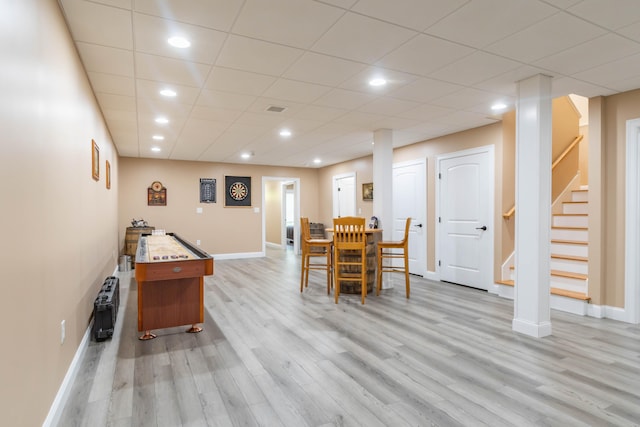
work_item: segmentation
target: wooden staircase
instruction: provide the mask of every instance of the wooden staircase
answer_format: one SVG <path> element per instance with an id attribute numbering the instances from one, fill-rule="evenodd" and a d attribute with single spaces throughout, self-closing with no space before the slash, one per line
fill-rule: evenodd
<path id="1" fill-rule="evenodd" d="M 552 215 L 551 240 L 551 258 L 550 262 L 551 274 L 550 282 L 551 308 L 583 315 L 587 315 L 587 305 L 590 300 L 588 293 L 588 189 L 582 188 L 571 192 L 571 200 L 562 203 L 562 213 Z M 510 266 L 510 278 L 497 282 L 499 286 L 514 287 L 514 267 Z M 512 292 L 501 289 L 498 293 L 503 296 L 513 296 Z"/>

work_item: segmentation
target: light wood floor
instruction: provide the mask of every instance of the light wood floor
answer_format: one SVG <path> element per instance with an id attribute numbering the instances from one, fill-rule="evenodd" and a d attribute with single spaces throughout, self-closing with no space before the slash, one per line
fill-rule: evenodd
<path id="1" fill-rule="evenodd" d="M 299 257 L 283 251 L 269 249 L 269 256 L 261 259 L 215 261 L 215 275 L 206 279 L 206 320 L 202 334 L 186 334 L 183 328 L 159 330 L 157 340 L 138 341 L 136 284 L 130 272 L 121 273 L 121 307 L 114 339 L 89 345 L 62 416 L 60 426 L 432 426 L 623 426 L 640 425 L 640 326 L 552 312 L 553 335 L 539 340 L 512 332 L 513 302 L 469 288 L 412 277 L 411 300 L 405 300 L 401 275 L 397 275 L 395 288 L 369 297 L 363 307 L 358 295 L 342 295 L 337 306 L 326 292 L 326 281 L 314 271 L 307 291 L 299 293 Z"/>

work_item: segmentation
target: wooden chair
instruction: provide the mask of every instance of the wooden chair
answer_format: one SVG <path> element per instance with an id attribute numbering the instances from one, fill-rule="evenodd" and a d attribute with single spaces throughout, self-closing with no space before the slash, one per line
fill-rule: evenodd
<path id="1" fill-rule="evenodd" d="M 327 294 L 329 294 L 332 284 L 332 264 L 331 260 L 332 252 L 332 240 L 328 239 L 319 239 L 311 237 L 309 219 L 305 217 L 301 217 L 301 242 L 302 256 L 301 260 L 302 261 L 300 291 L 302 292 L 304 287 L 308 287 L 309 270 L 325 270 L 327 275 Z M 316 258 L 321 257 L 325 258 L 325 262 L 311 262 L 312 257 Z"/>
<path id="2" fill-rule="evenodd" d="M 366 266 L 366 248 L 365 219 L 360 217 L 344 217 L 340 218 L 334 218 L 333 225 L 334 266 L 335 286 L 334 293 L 336 305 L 339 299 L 341 282 L 345 281 L 352 282 L 361 282 L 361 294 L 362 304 L 364 304 L 367 293 Z"/>
<path id="3" fill-rule="evenodd" d="M 379 241 L 377 244 L 377 284 L 376 295 L 379 295 L 381 288 L 383 272 L 403 272 L 405 277 L 406 294 L 406 298 L 410 298 L 410 283 L 408 267 L 408 237 L 411 219 L 409 216 L 406 221 L 403 241 Z M 403 266 L 394 265 L 394 259 L 403 259 Z M 384 265 L 384 259 L 391 259 L 391 265 Z"/>

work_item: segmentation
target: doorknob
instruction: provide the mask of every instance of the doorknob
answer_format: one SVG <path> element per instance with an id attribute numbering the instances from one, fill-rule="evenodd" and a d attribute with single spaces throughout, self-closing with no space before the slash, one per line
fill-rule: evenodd
<path id="1" fill-rule="evenodd" d="M 483 227 L 476 227 L 476 229 L 486 231 L 487 229 L 487 227 L 485 226 L 481 226 Z"/>
<path id="2" fill-rule="evenodd" d="M 414 226 L 421 228 L 423 227 L 423 224 L 417 224 Z"/>

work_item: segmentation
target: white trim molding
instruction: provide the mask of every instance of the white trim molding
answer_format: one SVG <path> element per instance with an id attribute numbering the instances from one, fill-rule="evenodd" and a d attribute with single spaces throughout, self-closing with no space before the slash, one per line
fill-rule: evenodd
<path id="1" fill-rule="evenodd" d="M 623 321 L 636 324 L 640 323 L 640 272 L 638 260 L 640 256 L 640 228 L 638 224 L 640 216 L 640 117 L 639 119 L 628 120 L 626 126 L 626 182 L 625 233 L 626 237 L 625 244 L 625 300 Z M 616 318 L 619 313 L 615 311 L 615 317 L 609 315 L 609 310 L 607 310 L 607 317 Z"/>

